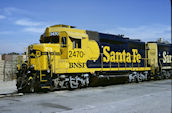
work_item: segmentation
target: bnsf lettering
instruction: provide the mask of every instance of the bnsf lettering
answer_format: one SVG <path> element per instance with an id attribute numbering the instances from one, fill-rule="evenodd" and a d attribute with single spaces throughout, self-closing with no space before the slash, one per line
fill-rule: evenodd
<path id="1" fill-rule="evenodd" d="M 122 63 L 129 63 L 133 62 L 134 63 L 140 63 L 142 58 L 140 54 L 139 54 L 137 49 L 132 49 L 132 52 L 133 54 L 130 53 L 125 51 L 124 49 L 123 52 L 118 52 L 110 51 L 110 47 L 109 46 L 105 46 L 103 49 L 103 55 L 104 53 L 105 57 L 103 57 L 103 62 L 107 62 L 106 63 L 110 62 L 119 63 L 117 62 Z"/>
<path id="2" fill-rule="evenodd" d="M 163 54 L 163 63 L 172 63 L 172 55 L 167 55 L 166 51 L 164 51 Z"/>
<path id="3" fill-rule="evenodd" d="M 69 63 L 69 68 L 85 68 L 86 67 L 86 63 Z"/>

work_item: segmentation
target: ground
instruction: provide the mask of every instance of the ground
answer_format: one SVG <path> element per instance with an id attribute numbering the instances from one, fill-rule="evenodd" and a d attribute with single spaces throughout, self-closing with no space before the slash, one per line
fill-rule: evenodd
<path id="1" fill-rule="evenodd" d="M 0 81 L 0 94 L 3 94 L 15 92 L 17 91 L 16 86 L 16 80 L 12 80 L 14 81 L 4 81 L 6 82 Z"/>
<path id="2" fill-rule="evenodd" d="M 171 90 L 171 80 L 162 80 L 158 81 L 149 81 L 137 84 L 129 84 L 115 85 L 103 87 L 93 87 L 81 89 L 70 91 L 65 90 L 39 94 L 38 93 L 30 94 L 26 94 L 22 96 L 6 97 L 0 98 L 0 113 L 56 113 L 60 112 L 65 113 L 171 113 Z M 8 92 L 16 91 L 15 87 L 8 88 Z M 2 90 L 7 85 L 3 85 L 5 86 L 1 87 L 0 93 L 6 89 Z M 11 84 L 15 84 L 14 80 Z"/>

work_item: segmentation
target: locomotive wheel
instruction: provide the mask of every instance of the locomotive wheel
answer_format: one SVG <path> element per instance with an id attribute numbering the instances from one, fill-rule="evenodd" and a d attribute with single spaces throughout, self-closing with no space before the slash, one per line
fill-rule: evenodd
<path id="1" fill-rule="evenodd" d="M 162 74 L 161 76 L 160 74 L 158 77 L 159 80 L 162 80 L 163 78 Z"/>
<path id="2" fill-rule="evenodd" d="M 35 92 L 35 91 L 34 87 L 30 87 L 30 91 L 31 93 Z"/>
<path id="3" fill-rule="evenodd" d="M 138 73 L 134 72 L 133 73 L 129 75 L 129 83 L 136 83 L 137 81 L 137 74 Z"/>
<path id="4" fill-rule="evenodd" d="M 23 87 L 25 88 L 19 89 L 18 88 L 18 92 L 21 93 L 30 93 L 30 87 L 28 86 Z"/>
<path id="5" fill-rule="evenodd" d="M 80 88 L 81 90 L 82 86 L 82 85 L 80 81 L 79 80 L 78 85 L 79 83 L 78 88 Z"/>
<path id="6" fill-rule="evenodd" d="M 20 76 L 17 80 L 17 84 L 16 84 L 18 91 L 18 92 L 23 93 L 29 93 L 38 92 L 39 90 L 38 85 L 34 84 L 34 82 L 32 81 L 27 82 L 26 80 L 21 77 Z"/>
<path id="7" fill-rule="evenodd" d="M 17 82 L 16 87 L 17 85 L 18 92 L 22 92 L 22 93 L 27 91 L 28 87 L 27 89 L 27 84 L 26 80 L 21 77 L 19 77 L 18 79 L 17 77 Z"/>
<path id="8" fill-rule="evenodd" d="M 137 78 L 136 76 L 137 82 L 138 83 L 143 81 L 143 80 L 142 76 L 138 73 L 137 74 Z"/>
<path id="9" fill-rule="evenodd" d="M 135 76 L 131 81 L 131 83 L 137 83 L 137 78 Z"/>
<path id="10" fill-rule="evenodd" d="M 70 87 L 69 82 L 67 81 L 64 83 L 66 88 L 69 89 Z"/>
<path id="11" fill-rule="evenodd" d="M 166 78 L 169 79 L 170 78 L 170 74 L 169 71 L 166 71 Z"/>

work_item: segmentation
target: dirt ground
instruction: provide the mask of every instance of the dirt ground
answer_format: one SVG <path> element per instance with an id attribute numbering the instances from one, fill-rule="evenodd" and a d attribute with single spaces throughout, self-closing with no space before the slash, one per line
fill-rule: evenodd
<path id="1" fill-rule="evenodd" d="M 51 92 L 47 93 L 41 93 L 28 94 L 21 96 L 10 97 L 0 98 L 0 113 L 60 113 L 58 112 L 67 113 L 171 113 L 172 104 L 171 103 L 171 97 L 172 93 L 171 84 L 171 80 L 162 80 L 158 81 L 150 81 L 137 84 L 136 83 L 132 84 L 115 85 L 103 87 L 93 87 L 68 91 L 69 90 Z M 3 91 L 10 92 L 16 91 L 15 86 L 10 86 L 15 84 L 15 80 L 10 83 L 0 84 L 0 92 L 2 93 Z"/>

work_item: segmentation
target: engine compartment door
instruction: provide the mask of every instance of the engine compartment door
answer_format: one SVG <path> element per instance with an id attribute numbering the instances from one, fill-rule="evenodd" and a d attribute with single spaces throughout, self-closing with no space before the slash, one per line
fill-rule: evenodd
<path id="1" fill-rule="evenodd" d="M 61 58 L 63 59 L 67 59 L 68 57 L 68 38 L 69 38 L 66 32 L 61 32 L 59 33 L 60 37 L 60 42 L 61 48 L 60 46 Z"/>

